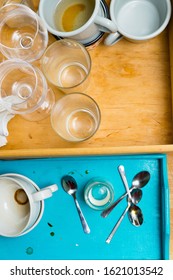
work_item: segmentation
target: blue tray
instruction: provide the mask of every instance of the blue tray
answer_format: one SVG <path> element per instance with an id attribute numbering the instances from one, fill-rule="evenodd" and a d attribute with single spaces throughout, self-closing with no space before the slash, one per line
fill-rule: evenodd
<path id="1" fill-rule="evenodd" d="M 19 173 L 27 176 L 38 184 L 40 188 L 53 183 L 58 183 L 59 189 L 52 198 L 45 200 L 45 210 L 42 219 L 35 229 L 29 233 L 23 236 L 15 238 L 8 238 L 0 236 L 0 259 L 10 259 L 21 260 L 29 259 L 34 260 L 51 259 L 60 260 L 89 259 L 106 260 L 116 259 L 120 260 L 149 259 L 157 260 L 162 259 L 169 259 L 169 240 L 170 236 L 169 207 L 169 191 L 167 175 L 167 165 L 166 156 L 159 154 L 155 155 L 112 156 L 93 156 L 71 157 L 47 158 L 38 159 L 0 160 L 0 174 L 7 173 Z M 135 174 L 143 170 L 149 171 L 151 175 L 150 181 L 143 189 L 143 196 L 139 204 L 144 216 L 144 222 L 141 227 L 135 227 L 130 224 L 127 215 L 109 245 L 105 241 L 108 235 L 126 206 L 126 200 L 122 201 L 107 218 L 102 218 L 99 211 L 94 210 L 85 204 L 83 197 L 83 188 L 87 181 L 95 176 L 101 176 L 110 181 L 114 187 L 116 199 L 124 193 L 124 187 L 117 169 L 120 164 L 124 165 L 128 181 L 130 185 Z M 77 197 L 81 207 L 91 229 L 91 233 L 87 235 L 83 232 L 79 218 L 72 198 L 63 191 L 60 183 L 61 177 L 66 174 L 70 174 L 75 178 L 79 186 Z"/>

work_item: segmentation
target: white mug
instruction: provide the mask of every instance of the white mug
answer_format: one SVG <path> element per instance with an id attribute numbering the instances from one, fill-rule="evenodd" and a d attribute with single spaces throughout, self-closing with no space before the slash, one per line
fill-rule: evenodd
<path id="1" fill-rule="evenodd" d="M 135 42 L 139 42 L 151 39 L 155 37 L 161 33 L 165 29 L 169 22 L 171 15 L 171 4 L 170 0 L 112 0 L 110 6 L 110 16 L 112 20 L 117 26 L 117 32 L 108 35 L 104 42 L 105 45 L 113 45 L 123 38 L 123 37 L 130 41 Z"/>
<path id="2" fill-rule="evenodd" d="M 72 31 L 65 32 L 63 31 L 58 30 L 56 26 L 55 25 L 55 11 L 59 3 L 63 1 L 64 0 L 53 0 L 48 3 L 47 0 L 40 0 L 39 7 L 39 15 L 47 28 L 49 32 L 59 37 L 66 38 L 70 38 L 85 44 L 93 40 L 100 32 L 101 31 L 110 33 L 111 32 L 116 32 L 117 29 L 115 24 L 109 19 L 104 17 L 101 15 L 99 15 L 99 11 L 101 7 L 100 4 L 100 0 L 93 0 L 94 2 L 94 7 L 91 15 L 87 22 L 86 22 L 80 27 Z M 72 2 L 76 3 L 78 1 L 75 0 L 70 1 L 70 6 Z"/>
<path id="3" fill-rule="evenodd" d="M 14 237 L 22 235 L 27 233 L 33 229 L 38 223 L 43 215 L 44 205 L 43 201 L 47 198 L 51 197 L 53 192 L 57 190 L 58 188 L 56 184 L 50 186 L 45 188 L 41 189 L 33 182 L 28 178 L 18 174 L 5 174 L 0 176 L 0 235 L 8 237 Z"/>

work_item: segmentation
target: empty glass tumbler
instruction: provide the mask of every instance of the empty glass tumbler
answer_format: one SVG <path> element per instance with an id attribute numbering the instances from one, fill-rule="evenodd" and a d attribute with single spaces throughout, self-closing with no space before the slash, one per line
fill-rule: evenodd
<path id="1" fill-rule="evenodd" d="M 29 63 L 25 61 L 17 60 L 6 60 L 0 64 L 0 100 L 3 107 L 11 113 L 15 115 L 17 114 L 28 120 L 32 121 L 36 121 L 41 120 L 47 117 L 50 113 L 55 102 L 54 94 L 50 88 L 48 88 L 47 82 L 42 72 L 38 68 L 33 66 Z"/>
<path id="2" fill-rule="evenodd" d="M 68 141 L 75 142 L 80 142 L 88 139 L 94 135 L 99 128 L 101 115 L 100 110 L 96 102 L 89 96 L 85 94 L 81 93 L 71 93 L 64 96 L 58 100 L 52 110 L 51 115 L 51 123 L 53 128 L 58 135 L 64 139 Z"/>
<path id="3" fill-rule="evenodd" d="M 96 210 L 101 210 L 105 209 L 113 202 L 114 198 L 114 189 L 111 183 L 101 177 L 95 177 L 91 179 L 90 179 L 85 186 L 84 191 L 84 198 L 86 203 L 92 208 Z"/>
<path id="4" fill-rule="evenodd" d="M 13 58 L 17 58 L 31 62 L 36 60 L 40 58 L 45 50 L 47 46 L 48 42 L 48 33 L 46 28 L 37 14 L 27 6 L 19 4 L 12 4 L 1 7 L 0 12 L 0 50 L 5 57 L 9 59 Z"/>
<path id="5" fill-rule="evenodd" d="M 46 50 L 44 54 L 41 59 L 41 64 L 42 70 L 44 74 L 49 81 L 50 82 L 61 90 L 66 93 L 77 92 L 83 92 L 88 86 L 91 67 L 91 59 L 89 54 L 85 47 L 81 44 L 73 40 L 67 39 L 63 39 L 58 41 L 57 41 L 50 45 Z"/>

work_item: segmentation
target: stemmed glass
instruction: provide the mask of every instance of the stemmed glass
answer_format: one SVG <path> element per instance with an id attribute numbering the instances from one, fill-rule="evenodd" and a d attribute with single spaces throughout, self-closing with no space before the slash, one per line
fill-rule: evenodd
<path id="1" fill-rule="evenodd" d="M 45 50 L 47 46 L 48 42 L 48 32 L 46 28 L 38 15 L 32 10 L 28 7 L 24 5 L 18 4 L 12 4 L 1 7 L 0 12 L 0 50 L 5 57 L 9 59 L 16 58 L 31 62 L 36 60 L 40 58 Z"/>
<path id="2" fill-rule="evenodd" d="M 24 118 L 31 121 L 36 121 L 41 120 L 47 117 L 50 113 L 55 102 L 54 92 L 48 87 L 46 79 L 41 71 L 36 67 L 25 61 L 13 59 L 14 60 L 7 60 L 1 63 L 0 66 L 1 71 L 0 74 L 0 101 L 2 105 L 6 110 L 12 114 L 16 115 L 16 114 L 20 115 Z"/>

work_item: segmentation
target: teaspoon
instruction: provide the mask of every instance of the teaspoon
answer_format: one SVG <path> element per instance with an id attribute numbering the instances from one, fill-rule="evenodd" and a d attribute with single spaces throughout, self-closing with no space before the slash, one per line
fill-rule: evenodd
<path id="1" fill-rule="evenodd" d="M 131 203 L 131 204 L 128 210 L 128 216 L 131 223 L 136 226 L 140 226 L 143 222 L 143 217 L 141 209 L 137 206 L 136 207 L 135 202 L 137 202 L 136 198 L 135 198 L 137 194 L 133 197 L 130 192 L 127 180 L 126 178 L 125 169 L 123 165 L 120 165 L 118 168 L 119 172 L 123 182 L 124 186 L 125 186 L 128 197 L 128 204 Z"/>
<path id="2" fill-rule="evenodd" d="M 111 232 L 106 240 L 106 243 L 110 243 L 114 235 L 118 228 L 125 216 L 128 211 L 129 218 L 132 224 L 136 226 L 138 226 L 143 223 L 143 218 L 142 213 L 139 207 L 138 207 L 130 201 L 128 199 L 128 204 L 126 208 L 117 222 L 113 228 Z M 132 193 L 131 194 L 132 198 L 134 198 L 136 194 L 137 191 L 138 193 L 138 189 L 134 189 Z M 141 198 L 142 196 L 142 190 L 141 192 Z"/>
<path id="3" fill-rule="evenodd" d="M 61 179 L 61 182 L 62 186 L 65 191 L 66 192 L 73 197 L 76 207 L 77 210 L 81 221 L 84 232 L 88 234 L 89 232 L 90 234 L 90 229 L 87 223 L 80 207 L 76 197 L 77 188 L 77 184 L 75 180 L 72 176 L 66 175 Z"/>

